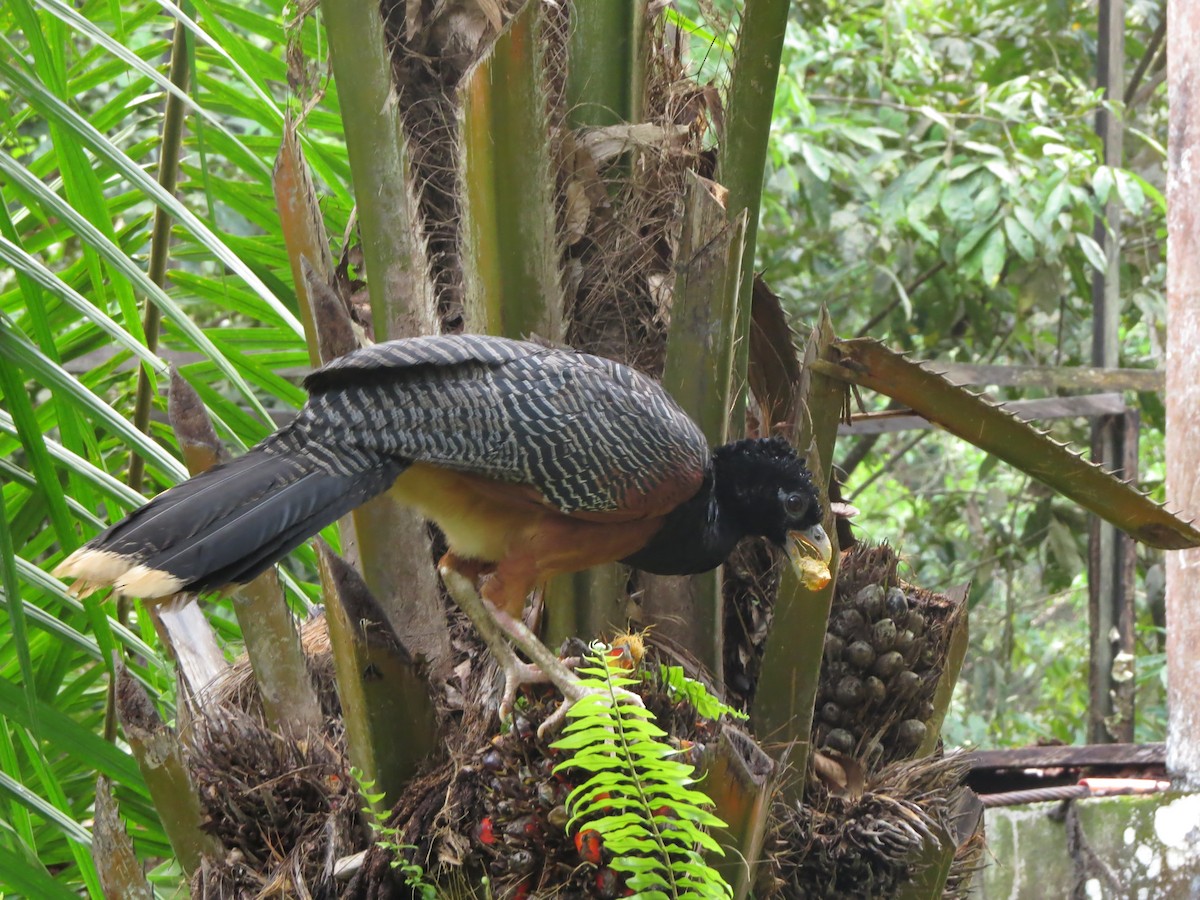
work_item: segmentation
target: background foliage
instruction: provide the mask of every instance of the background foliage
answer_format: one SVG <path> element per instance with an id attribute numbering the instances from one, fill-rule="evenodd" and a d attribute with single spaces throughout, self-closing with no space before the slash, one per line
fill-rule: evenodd
<path id="1" fill-rule="evenodd" d="M 251 445 L 303 399 L 294 377 L 308 366 L 269 179 L 286 109 L 305 110 L 304 149 L 319 179 L 326 225 L 339 254 L 351 213 L 348 170 L 319 24 L 279 0 L 145 4 L 131 0 L 13 0 L 0 6 L 0 388 L 0 571 L 5 599 L 0 647 L 0 884 L 27 896 L 67 896 L 63 886 L 99 895 L 86 844 L 96 770 L 111 776 L 144 859 L 170 855 L 136 768 L 120 746 L 103 741 L 110 653 L 118 644 L 134 652 L 133 668 L 172 716 L 174 681 L 149 619 L 135 607 L 123 618 L 110 600 L 77 601 L 42 573 L 65 551 L 182 475 L 163 416 L 161 359 L 171 360 L 202 394 L 230 446 Z M 1128 171 L 1103 169 L 1093 129 L 1094 5 L 1077 0 L 896 0 L 796 3 L 788 36 L 759 242 L 760 266 L 803 323 L 827 303 L 843 336 L 862 330 L 927 358 L 1064 365 L 1088 362 L 1093 223 L 1104 197 L 1115 191 L 1124 207 L 1122 365 L 1151 367 L 1162 363 L 1165 97 L 1152 68 L 1129 113 Z M 899 434 L 879 441 L 850 472 L 848 487 L 870 538 L 895 542 L 910 562 L 912 580 L 936 589 L 973 578 L 972 644 L 948 738 L 991 745 L 1083 736 L 1086 652 L 1083 515 L 962 445 L 931 435 Z M 173 14 L 188 25 L 191 76 L 178 188 L 174 198 L 155 189 Z M 697 72 L 720 82 L 735 10 L 681 7 L 691 24 Z M 1143 395 L 1142 482 L 1157 490 L 1162 478 L 1161 400 Z M 156 206 L 172 214 L 172 268 L 162 291 L 144 277 Z M 1163 716 L 1154 655 L 1140 659 L 1139 740 L 1162 737 Z M 1127 70 L 1136 66 L 1162 13 L 1159 2 L 1129 3 Z M 157 398 L 148 442 L 131 427 L 140 359 Z M 157 355 L 146 353 L 141 305 L 148 296 L 166 317 Z M 124 482 L 134 448 L 148 456 L 145 479 L 136 491 Z M 1157 559 L 1144 555 L 1138 591 L 1155 600 Z M 211 607 L 232 655 L 238 636 L 228 612 Z M 1083 422 L 1055 424 L 1057 435 L 1086 441 Z M 287 44 L 302 45 L 308 65 L 287 70 Z M 1145 648 L 1157 651 L 1155 625 L 1145 614 Z M 154 876 L 170 886 L 178 874 L 165 864 Z M 291 599 L 304 607 L 312 590 L 302 583 Z"/>
<path id="2" fill-rule="evenodd" d="M 1091 365 L 1091 275 L 1104 256 L 1091 235 L 1106 198 L 1115 193 L 1123 206 L 1121 366 L 1154 368 L 1164 365 L 1166 94 L 1155 62 L 1127 106 L 1126 169 L 1105 168 L 1094 129 L 1095 4 L 969 1 L 962 3 L 808 3 L 789 31 L 760 243 L 760 266 L 803 322 L 827 303 L 841 334 L 863 333 L 930 360 L 1025 365 Z M 942 434 L 911 432 L 885 436 L 848 469 L 847 487 L 865 534 L 895 544 L 910 562 L 912 580 L 934 589 L 972 580 L 971 645 L 946 738 L 959 743 L 999 744 L 1086 739 L 1086 514 L 992 459 Z M 1139 661 L 1138 740 L 1161 739 L 1166 727 L 1160 679 L 1161 571 L 1159 554 L 1142 550 L 1139 559 L 1138 587 L 1143 656 Z M 1142 410 L 1140 484 L 1161 499 L 1163 466 L 1162 397 L 1148 393 L 1127 398 Z M 1135 71 L 1164 12 L 1157 1 L 1128 4 L 1126 72 Z M 1087 422 L 1063 419 L 1050 425 L 1054 436 L 1087 447 Z M 855 440 L 841 443 L 839 460 L 860 456 Z M 1012 398 L 1045 395 L 1028 390 L 998 394 Z"/>
<path id="3" fill-rule="evenodd" d="M 292 376 L 308 365 L 269 178 L 282 131 L 284 104 L 304 100 L 310 86 L 287 83 L 284 40 L 301 41 L 311 59 L 322 59 L 316 26 L 291 31 L 282 3 L 196 3 L 185 12 L 171 5 L 17 1 L 0 8 L 0 175 L 4 199 L 0 214 L 0 342 L 4 343 L 0 445 L 5 616 L 0 691 L 0 821 L 0 882 L 28 896 L 59 896 L 68 884 L 100 895 L 89 857 L 87 823 L 97 770 L 111 777 L 143 857 L 170 858 L 170 851 L 132 758 L 103 739 L 110 653 L 117 644 L 132 650 L 135 671 L 172 717 L 174 677 L 162 656 L 151 621 L 135 607 L 122 624 L 112 601 L 77 601 L 42 572 L 55 558 L 184 474 L 165 435 L 164 364 L 145 352 L 140 302 L 147 296 L 165 315 L 159 355 L 175 364 L 206 401 L 231 447 L 247 446 L 273 430 L 272 415 L 293 409 L 303 397 Z M 154 190 L 173 24 L 168 12 L 188 23 L 191 78 L 177 199 Z M 350 206 L 339 119 L 330 98 L 309 114 L 308 158 L 324 180 L 324 208 L 332 233 L 344 234 Z M 164 291 L 145 277 L 155 205 L 172 214 L 172 269 Z M 149 362 L 156 407 L 148 443 L 131 427 L 137 382 L 136 356 Z M 140 492 L 125 485 L 131 449 L 145 450 L 149 460 Z M 229 612 L 216 605 L 212 616 L 235 654 L 237 635 Z M 179 874 L 168 867 L 156 875 L 175 885 Z"/>

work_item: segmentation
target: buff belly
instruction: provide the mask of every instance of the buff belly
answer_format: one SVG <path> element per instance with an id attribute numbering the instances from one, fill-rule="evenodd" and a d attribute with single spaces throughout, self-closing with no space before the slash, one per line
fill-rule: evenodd
<path id="1" fill-rule="evenodd" d="M 450 549 L 460 558 L 496 564 L 505 561 L 537 568 L 537 577 L 563 572 L 578 571 L 604 561 L 621 558 L 639 548 L 661 525 L 661 518 L 584 518 L 565 515 L 539 499 L 539 495 L 527 486 L 504 484 L 477 476 L 419 463 L 410 467 L 395 481 L 389 493 L 396 500 L 436 523 L 445 535 Z"/>

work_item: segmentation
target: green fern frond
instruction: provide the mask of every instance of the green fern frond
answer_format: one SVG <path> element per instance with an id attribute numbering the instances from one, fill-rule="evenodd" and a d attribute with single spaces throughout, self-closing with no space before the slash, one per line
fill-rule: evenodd
<path id="1" fill-rule="evenodd" d="M 733 892 L 718 872 L 705 862 L 702 851 L 723 852 L 707 830 L 725 824 L 707 809 L 713 805 L 707 796 L 691 787 L 695 782 L 693 767 L 674 758 L 678 752 L 661 739 L 667 737 L 648 710 L 630 703 L 615 690 L 638 683 L 624 670 L 611 666 L 607 646 L 599 642 L 591 646 L 590 666 L 577 670 L 586 686 L 597 690 L 575 704 L 566 714 L 572 719 L 553 748 L 571 752 L 571 757 L 555 767 L 555 771 L 581 770 L 589 776 L 568 794 L 569 829 L 585 826 L 599 835 L 605 852 L 612 857 L 609 867 L 626 876 L 626 885 L 644 900 L 731 897 Z"/>
<path id="2" fill-rule="evenodd" d="M 391 867 L 400 871 L 405 883 L 420 900 L 438 900 L 441 896 L 435 885 L 426 880 L 426 874 L 423 868 L 408 857 L 409 852 L 415 850 L 415 846 L 400 842 L 400 828 L 387 825 L 387 811 L 382 808 L 383 792 L 375 791 L 376 780 L 367 778 L 361 769 L 352 765 L 349 772 L 366 804 L 360 809 L 369 823 L 376 838 L 376 844 L 392 854 Z"/>
<path id="3" fill-rule="evenodd" d="M 691 703 L 701 717 L 715 721 L 723 715 L 727 715 L 739 720 L 748 720 L 748 714 L 724 703 L 712 693 L 705 684 L 686 675 L 682 666 L 659 664 L 660 681 L 673 696 L 682 696 Z"/>

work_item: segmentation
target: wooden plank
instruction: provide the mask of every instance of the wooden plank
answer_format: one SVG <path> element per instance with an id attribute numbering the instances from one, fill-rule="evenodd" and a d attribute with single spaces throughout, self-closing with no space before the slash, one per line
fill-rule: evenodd
<path id="1" fill-rule="evenodd" d="M 1196 187 L 1200 182 L 1200 118 L 1195 114 L 1200 85 L 1200 4 L 1192 0 L 1167 0 L 1169 137 L 1167 178 L 1168 238 L 1171 250 L 1167 257 L 1168 343 L 1166 457 L 1167 494 L 1170 504 L 1187 516 L 1200 513 L 1200 417 L 1195 414 L 1200 405 L 1200 206 L 1195 201 Z M 1200 654 L 1200 606 L 1195 601 L 1196 572 L 1200 571 L 1200 548 L 1166 555 L 1167 657 L 1169 733 L 1168 769 L 1194 787 L 1200 785 Z"/>
<path id="2" fill-rule="evenodd" d="M 1118 743 L 1072 746 L 1032 747 L 969 752 L 963 757 L 972 772 L 983 770 L 1073 767 L 1104 765 L 1114 766 L 1133 765 L 1162 765 L 1167 757 L 1164 743 L 1133 744 Z"/>
<path id="3" fill-rule="evenodd" d="M 1113 393 L 1071 397 L 1060 397 L 1015 401 L 1004 404 L 1005 409 L 1024 421 L 1114 415 L 1123 415 L 1127 409 L 1122 395 Z M 891 411 L 883 413 L 873 413 L 853 416 L 850 424 L 839 425 L 839 437 L 892 432 L 929 429 L 935 427 L 922 417 L 908 414 L 904 411 Z"/>
<path id="4" fill-rule="evenodd" d="M 964 385 L 1039 388 L 1050 390 L 1129 391 L 1144 392 L 1163 392 L 1165 383 L 1165 371 L 1158 369 L 1113 368 L 1080 366 L 1061 367 L 1045 366 L 1016 366 L 930 362 L 930 367 L 944 374 L 950 381 Z"/>

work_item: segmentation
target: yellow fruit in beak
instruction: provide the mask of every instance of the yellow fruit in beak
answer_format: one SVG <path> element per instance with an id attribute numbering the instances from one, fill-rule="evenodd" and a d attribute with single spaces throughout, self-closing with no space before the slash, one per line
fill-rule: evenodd
<path id="1" fill-rule="evenodd" d="M 802 584 L 809 590 L 818 590 L 828 585 L 831 579 L 831 575 L 828 565 L 832 558 L 832 545 L 828 535 L 819 523 L 805 530 L 788 532 L 786 548 L 790 561 Z"/>

